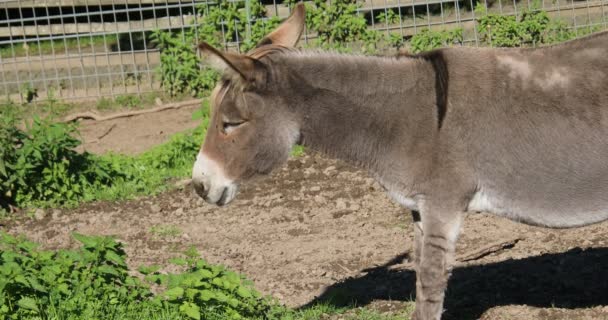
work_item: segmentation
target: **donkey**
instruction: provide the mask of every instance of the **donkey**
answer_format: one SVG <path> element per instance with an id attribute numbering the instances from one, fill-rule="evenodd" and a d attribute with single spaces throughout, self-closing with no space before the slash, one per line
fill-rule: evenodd
<path id="1" fill-rule="evenodd" d="M 221 52 L 204 43 L 198 45 L 213 67 L 223 72 L 223 77 L 212 94 L 212 117 L 205 141 L 194 165 L 192 179 L 196 192 L 211 204 L 226 205 L 236 197 L 238 184 L 254 176 L 267 174 L 285 162 L 292 147 L 296 143 L 346 161 L 370 172 L 396 201 L 412 211 L 415 223 L 416 304 L 414 318 L 420 320 L 441 319 L 443 301 L 463 213 L 486 211 L 528 224 L 557 228 L 582 226 L 608 219 L 608 32 L 601 33 L 561 44 L 533 49 L 451 48 L 415 55 L 399 55 L 395 57 L 371 57 L 294 49 L 303 31 L 305 20 L 304 6 L 297 5 L 291 16 L 247 54 Z"/>

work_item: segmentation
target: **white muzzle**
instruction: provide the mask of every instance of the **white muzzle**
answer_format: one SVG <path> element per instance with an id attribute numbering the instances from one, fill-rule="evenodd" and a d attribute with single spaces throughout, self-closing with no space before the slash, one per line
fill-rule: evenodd
<path id="1" fill-rule="evenodd" d="M 194 165 L 192 175 L 192 183 L 196 193 L 209 203 L 222 206 L 232 201 L 235 197 L 238 190 L 238 185 L 226 177 L 223 169 L 214 161 L 200 152 Z"/>

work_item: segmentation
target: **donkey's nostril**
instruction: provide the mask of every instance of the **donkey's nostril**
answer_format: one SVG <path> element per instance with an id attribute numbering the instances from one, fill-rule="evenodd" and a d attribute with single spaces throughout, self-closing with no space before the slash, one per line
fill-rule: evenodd
<path id="1" fill-rule="evenodd" d="M 193 181 L 193 186 L 195 190 L 195 191 L 201 198 L 205 199 L 209 191 L 209 189 L 205 187 L 204 183 L 200 181 L 194 180 Z"/>

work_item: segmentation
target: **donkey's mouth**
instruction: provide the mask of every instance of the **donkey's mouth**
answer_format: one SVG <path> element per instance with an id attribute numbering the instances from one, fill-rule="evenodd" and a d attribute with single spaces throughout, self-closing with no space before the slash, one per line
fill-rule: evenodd
<path id="1" fill-rule="evenodd" d="M 230 194 L 233 192 L 231 192 L 229 187 L 225 187 L 221 195 L 219 200 L 217 201 L 217 205 L 219 206 L 223 206 L 227 204 L 233 200 L 234 198 L 234 194 Z"/>
<path id="2" fill-rule="evenodd" d="M 215 192 L 209 193 L 204 197 L 203 197 L 205 201 L 211 204 L 214 204 L 218 206 L 223 206 L 229 204 L 236 196 L 238 189 L 237 185 L 230 185 L 225 187 L 219 192 Z M 210 194 L 214 194 L 216 196 L 211 196 Z"/>

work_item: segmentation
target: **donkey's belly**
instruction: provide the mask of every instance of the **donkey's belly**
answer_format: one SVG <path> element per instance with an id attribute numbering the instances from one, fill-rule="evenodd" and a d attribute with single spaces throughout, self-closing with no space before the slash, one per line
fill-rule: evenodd
<path id="1" fill-rule="evenodd" d="M 561 201 L 546 201 L 543 194 L 533 192 L 523 199 L 511 198 L 509 192 L 501 193 L 490 190 L 484 190 L 483 188 L 474 194 L 468 205 L 468 211 L 487 212 L 502 216 L 515 221 L 527 224 L 555 228 L 565 228 L 582 226 L 608 220 L 608 199 L 605 197 L 590 198 L 586 197 L 577 198 L 567 194 L 564 194 Z"/>

